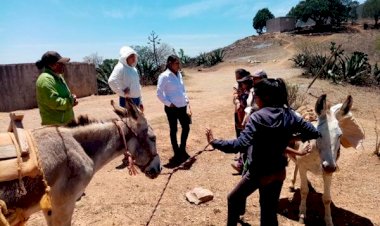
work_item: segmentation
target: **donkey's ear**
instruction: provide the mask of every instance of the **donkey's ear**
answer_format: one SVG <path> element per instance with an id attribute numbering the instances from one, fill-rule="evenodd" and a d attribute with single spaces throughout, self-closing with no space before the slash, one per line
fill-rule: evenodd
<path id="1" fill-rule="evenodd" d="M 142 113 L 138 108 L 132 101 L 132 100 L 127 98 L 126 101 L 126 109 L 128 110 L 129 116 L 136 120 L 142 115 Z"/>
<path id="2" fill-rule="evenodd" d="M 121 118 L 127 117 L 128 113 L 127 109 L 117 106 L 115 104 L 113 100 L 111 100 L 111 104 L 114 109 L 114 111 L 118 116 L 123 117 Z"/>
<path id="3" fill-rule="evenodd" d="M 351 110 L 353 103 L 353 99 L 351 95 L 347 96 L 347 98 L 340 109 L 341 112 L 342 110 L 343 115 L 345 115 Z"/>
<path id="4" fill-rule="evenodd" d="M 327 110 L 326 97 L 327 97 L 326 94 L 324 94 L 320 96 L 317 101 L 315 106 L 315 110 L 319 117 L 320 116 L 325 115 Z"/>

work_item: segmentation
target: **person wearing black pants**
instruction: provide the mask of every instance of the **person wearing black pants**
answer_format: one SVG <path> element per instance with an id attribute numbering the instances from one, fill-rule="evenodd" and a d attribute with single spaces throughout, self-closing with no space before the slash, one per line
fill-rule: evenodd
<path id="1" fill-rule="evenodd" d="M 187 106 L 178 108 L 176 107 L 169 107 L 165 106 L 165 111 L 169 122 L 170 130 L 170 138 L 172 146 L 174 152 L 174 156 L 178 156 L 178 158 L 181 158 L 186 159 L 189 157 L 186 151 L 186 144 L 190 129 L 189 122 L 189 117 L 187 113 Z M 179 121 L 181 125 L 182 129 L 181 136 L 181 141 L 180 145 L 178 145 L 177 138 L 177 121 Z"/>
<path id="2" fill-rule="evenodd" d="M 258 189 L 260 194 L 261 226 L 278 226 L 277 214 L 278 200 L 286 173 L 287 157 L 288 145 L 291 140 L 296 139 L 304 141 L 312 139 L 317 139 L 320 135 L 317 129 L 310 123 L 297 116 L 295 112 L 290 108 L 287 100 L 288 96 L 285 83 L 282 79 L 270 79 L 264 79 L 257 83 L 254 88 L 255 94 L 255 101 L 259 109 L 252 113 L 244 129 L 238 138 L 233 140 L 226 140 L 214 139 L 211 129 L 206 129 L 206 134 L 207 140 L 214 148 L 226 153 L 247 152 L 247 147 L 252 147 L 249 156 L 250 163 L 248 170 L 240 181 L 228 197 L 228 209 L 227 226 L 236 226 L 239 220 L 239 216 L 244 214 L 245 210 L 245 203 L 248 196 Z M 296 138 L 293 134 L 299 134 Z"/>
<path id="3" fill-rule="evenodd" d="M 179 58 L 175 55 L 168 56 L 166 70 L 162 73 L 161 73 L 158 79 L 157 90 L 157 97 L 165 106 L 164 108 L 168 119 L 170 130 L 170 138 L 174 154 L 173 158 L 169 162 L 170 165 L 177 165 L 185 161 L 190 157 L 186 150 L 186 144 L 190 129 L 191 120 L 187 110 L 189 102 L 188 98 L 186 94 L 180 70 L 180 63 Z M 180 145 L 178 144 L 177 137 L 177 122 L 179 121 L 182 128 Z"/>
<path id="4" fill-rule="evenodd" d="M 227 226 L 236 225 L 236 222 L 238 222 L 240 216 L 245 214 L 246 202 L 247 197 L 259 188 L 261 212 L 261 216 L 260 220 L 262 225 L 266 225 L 270 226 L 274 225 L 278 225 L 277 217 L 278 201 L 283 183 L 283 179 L 285 179 L 285 169 L 282 173 L 278 174 L 278 176 L 271 178 L 273 180 L 268 183 L 263 182 L 258 176 L 252 175 L 248 172 L 244 175 L 242 179 L 230 193 L 228 196 L 228 215 Z"/>

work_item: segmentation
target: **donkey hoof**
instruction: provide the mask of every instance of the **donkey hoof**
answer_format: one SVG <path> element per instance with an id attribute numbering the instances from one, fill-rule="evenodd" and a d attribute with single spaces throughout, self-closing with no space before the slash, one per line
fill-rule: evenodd
<path id="1" fill-rule="evenodd" d="M 331 217 L 327 217 L 326 216 L 325 221 L 326 226 L 334 226 L 333 221 L 332 223 L 332 218 Z"/>
<path id="2" fill-rule="evenodd" d="M 299 219 L 298 223 L 299 222 L 301 224 L 305 224 L 305 215 L 304 214 L 300 214 Z"/>

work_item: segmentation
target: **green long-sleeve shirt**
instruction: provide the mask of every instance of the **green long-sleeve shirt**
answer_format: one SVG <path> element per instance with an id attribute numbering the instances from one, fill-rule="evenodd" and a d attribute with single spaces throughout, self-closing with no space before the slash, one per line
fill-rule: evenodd
<path id="1" fill-rule="evenodd" d="M 64 125 L 68 123 L 74 119 L 74 114 L 73 109 L 74 99 L 65 81 L 61 75 L 56 75 L 52 70 L 48 69 L 44 69 L 43 73 L 39 75 L 39 76 L 36 82 L 36 93 L 37 101 L 42 121 L 41 125 Z"/>

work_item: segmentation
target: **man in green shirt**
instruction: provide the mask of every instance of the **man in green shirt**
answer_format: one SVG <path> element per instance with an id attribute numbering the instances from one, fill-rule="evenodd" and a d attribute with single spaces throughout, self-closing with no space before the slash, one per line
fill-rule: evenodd
<path id="1" fill-rule="evenodd" d="M 64 64 L 70 61 L 70 58 L 61 57 L 56 51 L 48 51 L 42 56 L 41 60 L 37 61 L 36 65 L 42 72 L 39 76 L 36 82 L 36 93 L 37 101 L 42 121 L 41 125 L 65 125 L 74 119 L 74 114 L 73 107 L 78 104 L 76 96 L 71 93 L 62 75 L 64 72 L 65 66 Z"/>

